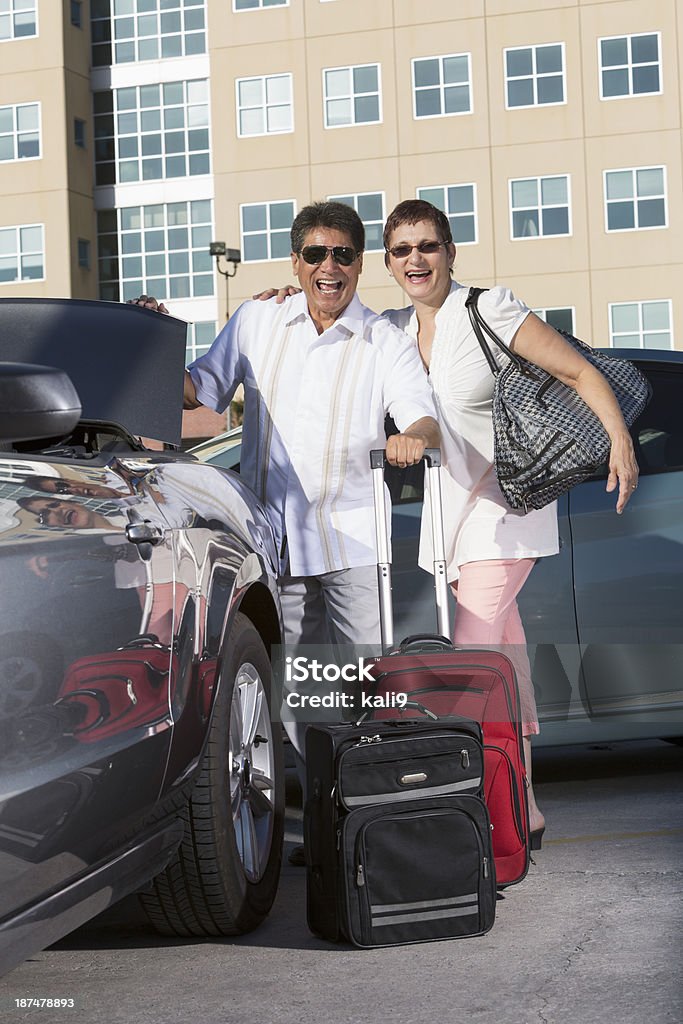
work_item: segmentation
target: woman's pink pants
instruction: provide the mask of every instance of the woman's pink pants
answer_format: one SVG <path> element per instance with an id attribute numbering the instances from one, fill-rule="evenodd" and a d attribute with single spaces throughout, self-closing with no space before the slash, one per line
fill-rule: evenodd
<path id="1" fill-rule="evenodd" d="M 454 633 L 454 643 L 461 646 L 477 646 L 501 648 L 514 665 L 520 691 L 523 736 L 539 733 L 538 718 L 524 631 L 516 599 L 535 563 L 534 558 L 474 561 L 461 566 L 459 579 L 453 586 L 457 599 Z"/>

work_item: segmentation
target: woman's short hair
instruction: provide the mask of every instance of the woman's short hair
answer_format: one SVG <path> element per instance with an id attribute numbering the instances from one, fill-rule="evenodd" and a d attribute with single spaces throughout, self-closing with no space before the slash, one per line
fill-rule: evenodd
<path id="1" fill-rule="evenodd" d="M 295 218 L 292 225 L 290 235 L 292 252 L 299 254 L 305 244 L 306 237 L 309 232 L 321 227 L 333 229 L 345 233 L 350 237 L 353 247 L 358 254 L 365 250 L 365 230 L 361 218 L 353 208 L 343 203 L 332 201 L 325 201 L 310 204 L 304 207 Z"/>
<path id="2" fill-rule="evenodd" d="M 389 241 L 394 231 L 404 224 L 413 225 L 423 221 L 432 223 L 438 236 L 438 241 L 449 243 L 453 241 L 449 220 L 443 211 L 427 201 L 419 199 L 413 199 L 400 202 L 389 215 L 384 228 L 383 239 L 385 250 L 389 249 Z"/>

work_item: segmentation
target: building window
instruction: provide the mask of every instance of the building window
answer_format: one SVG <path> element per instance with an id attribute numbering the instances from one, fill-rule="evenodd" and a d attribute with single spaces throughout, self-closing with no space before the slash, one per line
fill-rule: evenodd
<path id="1" fill-rule="evenodd" d="M 511 212 L 511 235 L 512 239 L 539 237 L 549 237 L 567 235 L 571 234 L 569 200 L 569 178 L 565 175 L 510 180 Z"/>
<path id="2" fill-rule="evenodd" d="M 78 265 L 80 268 L 90 270 L 90 240 L 78 239 L 77 245 Z"/>
<path id="3" fill-rule="evenodd" d="M 635 230 L 667 226 L 665 167 L 642 167 L 638 168 L 604 171 L 604 182 L 606 213 L 606 228 L 607 232 L 616 231 Z"/>
<path id="4" fill-rule="evenodd" d="M 82 27 L 82 4 L 81 0 L 71 0 L 70 7 L 71 26 L 81 29 Z"/>
<path id="5" fill-rule="evenodd" d="M 507 108 L 528 107 L 553 104 L 561 104 L 565 102 L 564 86 L 564 45 L 560 43 L 505 49 L 506 102 Z"/>
<path id="6" fill-rule="evenodd" d="M 100 288 L 100 298 L 112 301 L 126 301 L 144 293 L 166 300 L 214 296 L 214 276 L 209 247 L 212 236 L 212 200 L 199 200 L 176 203 L 129 207 L 98 212 L 98 253 Z"/>
<path id="7" fill-rule="evenodd" d="M 233 0 L 233 10 L 237 12 L 256 9 L 283 6 L 289 6 L 289 0 Z"/>
<path id="8" fill-rule="evenodd" d="M 210 174 L 208 81 L 204 79 L 131 87 L 96 93 L 94 98 L 96 185 L 102 185 Z"/>
<path id="9" fill-rule="evenodd" d="M 0 228 L 0 284 L 44 280 L 44 225 L 23 225 Z"/>
<path id="10" fill-rule="evenodd" d="M 24 159 L 36 159 L 40 157 L 40 103 L 35 103 L 4 106 L 0 107 L 0 162 L 14 161 Z"/>
<path id="11" fill-rule="evenodd" d="M 86 147 L 86 123 L 84 120 L 76 118 L 74 121 L 74 142 L 77 147 L 85 149 Z"/>
<path id="12" fill-rule="evenodd" d="M 91 0 L 92 66 L 101 66 L 202 54 L 206 53 L 206 23 L 205 0 Z"/>
<path id="13" fill-rule="evenodd" d="M 376 123 L 381 122 L 380 83 L 380 69 L 378 64 L 365 65 L 327 69 L 323 70 L 324 94 L 324 123 L 327 128 Z"/>
<path id="14" fill-rule="evenodd" d="M 240 79 L 236 80 L 238 136 L 242 137 L 291 132 L 294 131 L 292 93 L 292 74 L 287 74 L 274 75 Z"/>
<path id="15" fill-rule="evenodd" d="M 573 307 L 558 307 L 554 308 L 537 308 L 533 309 L 534 313 L 551 326 L 557 330 L 565 331 L 567 333 L 573 335 L 574 331 L 574 311 Z"/>
<path id="16" fill-rule="evenodd" d="M 673 349 L 671 306 L 671 300 L 652 301 L 632 302 L 610 304 L 610 344 L 617 348 Z"/>
<path id="17" fill-rule="evenodd" d="M 186 365 L 188 365 L 196 359 L 208 351 L 217 335 L 217 326 L 215 321 L 205 321 L 188 324 L 188 328 L 186 352 Z"/>
<path id="18" fill-rule="evenodd" d="M 661 94 L 660 57 L 660 33 L 634 35 L 604 38 L 599 40 L 600 83 L 602 99 L 648 94 Z"/>
<path id="19" fill-rule="evenodd" d="M 446 214 L 450 224 L 453 240 L 457 244 L 477 243 L 476 205 L 476 184 L 461 184 L 459 185 L 434 186 L 417 189 L 417 198 L 431 203 Z"/>
<path id="20" fill-rule="evenodd" d="M 255 204 L 244 204 L 240 208 L 243 263 L 287 258 L 291 252 L 290 231 L 295 213 L 295 201 L 277 201 Z"/>
<path id="21" fill-rule="evenodd" d="M 0 41 L 23 38 L 37 35 L 37 0 L 0 0 Z"/>
<path id="22" fill-rule="evenodd" d="M 412 60 L 414 111 L 415 118 L 435 117 L 471 113 L 472 109 L 470 63 L 470 53 L 417 59 Z"/>
<path id="23" fill-rule="evenodd" d="M 328 200 L 342 203 L 351 207 L 359 214 L 365 228 L 365 251 L 383 251 L 384 199 L 384 192 L 345 195 L 337 195 L 327 196 Z"/>

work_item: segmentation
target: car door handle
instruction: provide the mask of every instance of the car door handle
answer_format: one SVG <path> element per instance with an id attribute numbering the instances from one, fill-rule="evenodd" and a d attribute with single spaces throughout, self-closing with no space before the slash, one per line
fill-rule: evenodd
<path id="1" fill-rule="evenodd" d="M 164 532 L 157 526 L 147 520 L 133 522 L 126 525 L 125 531 L 128 541 L 136 545 L 142 558 L 147 562 L 151 557 L 152 551 L 152 547 L 157 545 L 164 539 Z"/>

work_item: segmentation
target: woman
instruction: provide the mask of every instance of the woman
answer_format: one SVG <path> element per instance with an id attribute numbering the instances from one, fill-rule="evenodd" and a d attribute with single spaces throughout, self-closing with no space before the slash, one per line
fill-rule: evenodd
<path id="1" fill-rule="evenodd" d="M 463 646 L 479 645 L 487 647 L 504 645 L 516 668 L 521 698 L 532 848 L 539 849 L 546 822 L 535 800 L 531 779 L 531 736 L 540 732 L 525 638 L 516 599 L 537 558 L 556 554 L 559 548 L 555 505 L 525 514 L 506 505 L 494 471 L 492 410 L 493 376 L 474 334 L 464 305 L 469 289 L 451 278 L 456 251 L 447 217 L 442 211 L 422 199 L 400 202 L 387 219 L 384 232 L 385 266 L 412 302 L 405 309 L 385 311 L 385 315 L 415 340 L 434 392 L 442 438 L 443 471 L 441 475 L 448 578 L 457 599 L 454 642 Z M 558 334 L 504 288 L 498 286 L 482 293 L 478 305 L 485 320 L 516 353 L 540 366 L 575 389 L 600 419 L 611 440 L 607 491 L 619 488 L 616 510 L 620 515 L 637 484 L 638 470 L 632 443 L 613 392 L 604 377 Z M 430 519 L 424 515 L 420 549 L 420 566 L 432 572 Z M 276 294 L 278 302 L 298 290 L 290 287 L 261 293 L 253 298 L 267 299 Z M 503 366 L 508 357 L 492 344 L 493 357 Z"/>
<path id="2" fill-rule="evenodd" d="M 451 278 L 456 252 L 447 218 L 442 211 L 420 199 L 400 203 L 389 216 L 384 230 L 385 262 L 388 270 L 412 302 L 406 309 L 384 311 L 393 322 L 415 339 L 433 388 L 442 435 L 442 480 L 448 577 L 457 599 L 454 640 L 457 645 L 505 646 L 517 672 L 521 698 L 532 848 L 539 849 L 546 822 L 536 803 L 531 782 L 531 736 L 539 730 L 524 631 L 515 600 L 537 559 L 558 552 L 556 505 L 525 514 L 508 506 L 497 484 L 493 462 L 492 394 L 493 376 L 472 329 L 464 303 L 469 289 Z M 620 483 L 616 510 L 620 514 L 637 483 L 638 470 L 631 440 L 612 390 L 600 373 L 508 290 L 498 286 L 482 293 L 478 305 L 485 320 L 517 354 L 539 365 L 575 389 L 602 421 L 612 441 L 607 488 L 611 492 Z M 423 518 L 419 563 L 431 572 L 429 518 Z M 493 345 L 495 359 L 502 365 L 508 358 Z"/>

